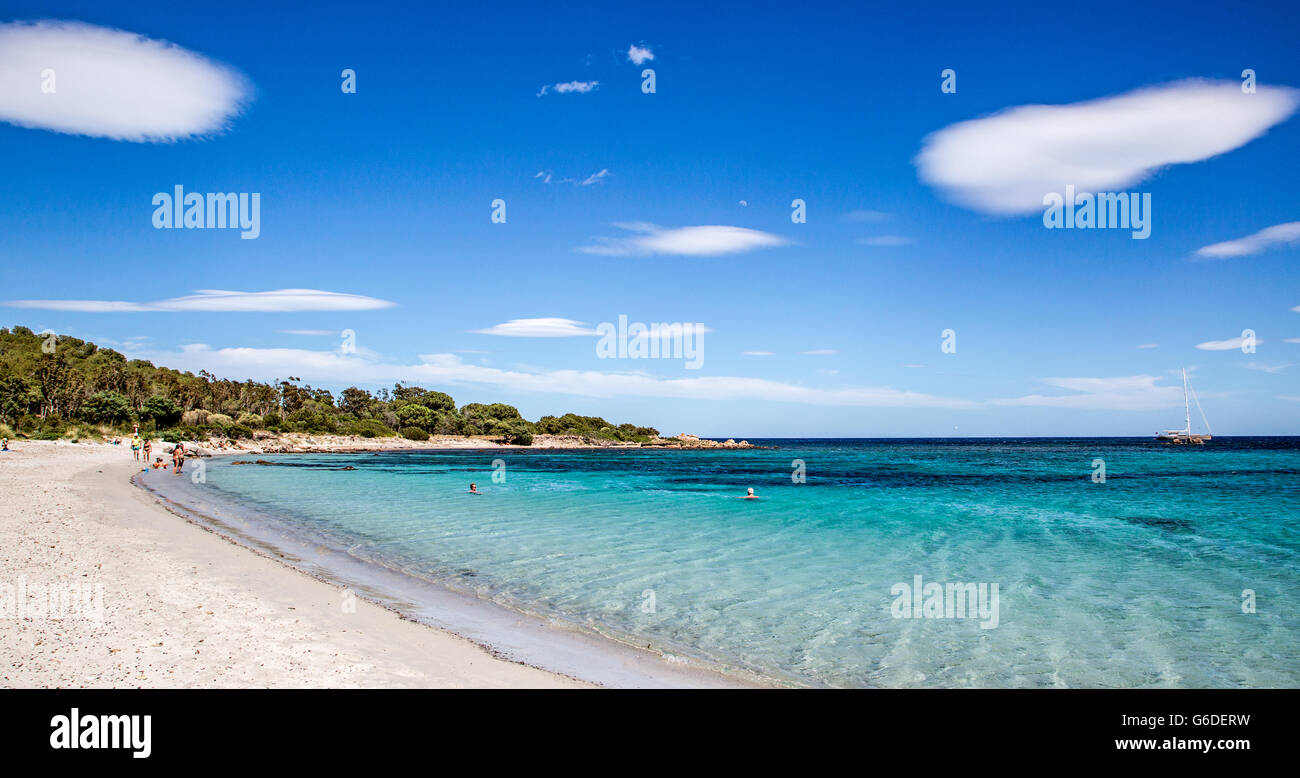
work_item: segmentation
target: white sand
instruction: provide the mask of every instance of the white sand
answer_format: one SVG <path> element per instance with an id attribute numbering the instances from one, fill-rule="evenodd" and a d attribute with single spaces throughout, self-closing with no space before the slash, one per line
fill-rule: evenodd
<path id="1" fill-rule="evenodd" d="M 342 590 L 231 543 L 164 510 L 128 480 L 137 467 L 127 446 L 17 441 L 10 452 L 0 453 L 0 687 L 453 687 L 567 687 L 584 685 L 548 672 L 499 659 L 466 639 L 409 621 L 364 600 L 345 598 Z M 13 618 L 19 583 L 32 592 L 39 587 L 103 589 L 103 623 L 74 614 L 66 618 Z"/>

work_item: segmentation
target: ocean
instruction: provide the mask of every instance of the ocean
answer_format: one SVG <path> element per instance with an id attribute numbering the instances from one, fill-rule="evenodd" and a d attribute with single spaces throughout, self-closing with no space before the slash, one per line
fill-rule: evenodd
<path id="1" fill-rule="evenodd" d="M 229 458 L 204 461 L 203 483 L 161 472 L 145 473 L 144 484 L 195 513 L 249 529 L 267 549 L 294 540 L 293 560 L 328 578 L 335 561 L 386 572 L 365 593 L 419 618 L 421 587 L 384 592 L 403 580 L 433 585 L 676 658 L 796 685 L 843 687 L 1300 687 L 1300 438 L 1215 438 L 1207 447 L 1161 447 L 1144 438 L 1035 439 L 751 439 L 755 450 L 440 450 L 354 454 L 254 456 L 283 466 L 234 465 Z M 759 499 L 739 499 L 751 486 Z"/>

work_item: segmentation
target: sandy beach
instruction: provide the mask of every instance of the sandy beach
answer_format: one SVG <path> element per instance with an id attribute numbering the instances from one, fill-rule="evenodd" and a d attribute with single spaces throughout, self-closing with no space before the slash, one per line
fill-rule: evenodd
<path id="1" fill-rule="evenodd" d="M 136 467 L 128 447 L 84 443 L 17 441 L 0 458 L 0 598 L 0 687 L 142 688 L 313 687 L 563 688 L 585 686 L 578 681 L 496 657 L 467 639 L 407 620 L 366 600 L 346 598 L 343 590 L 232 543 L 163 509 L 145 492 L 129 484 Z M 94 607 L 52 614 L 19 614 L 14 606 L 18 591 L 102 593 L 102 620 Z"/>

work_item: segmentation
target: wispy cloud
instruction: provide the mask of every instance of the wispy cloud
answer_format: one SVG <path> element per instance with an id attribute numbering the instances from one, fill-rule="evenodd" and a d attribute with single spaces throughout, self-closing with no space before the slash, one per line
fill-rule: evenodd
<path id="1" fill-rule="evenodd" d="M 1156 409 L 1183 404 L 1182 386 L 1157 386 L 1162 377 L 1146 375 L 1109 378 L 1047 378 L 1042 380 L 1046 385 L 1072 393 L 1057 395 L 1036 394 L 1013 398 L 992 400 L 992 404 L 1008 406 L 1036 406 L 1078 409 L 1139 410 Z"/>
<path id="2" fill-rule="evenodd" d="M 231 68 L 170 43 L 119 30 L 66 21 L 0 23 L 0 120 L 23 127 L 134 142 L 166 142 L 221 132 L 246 102 L 252 90 L 245 79 Z"/>
<path id="3" fill-rule="evenodd" d="M 1244 340 L 1241 336 L 1224 340 L 1203 342 L 1196 345 L 1196 349 L 1211 351 L 1224 351 L 1238 349 L 1242 347 Z M 1265 342 L 1261 339 L 1257 338 L 1253 340 L 1256 345 Z"/>
<path id="4" fill-rule="evenodd" d="M 1187 80 L 1095 100 L 1064 105 L 1021 105 L 987 117 L 953 124 L 927 137 L 916 160 L 920 178 L 965 207 L 992 214 L 1024 214 L 1042 210 L 1045 193 L 1062 191 L 1070 183 L 1083 192 L 1119 190 L 1141 181 L 1163 166 L 1204 160 L 1240 147 L 1289 117 L 1300 104 L 1300 91 L 1286 87 L 1258 86 L 1256 94 L 1243 94 L 1238 82 Z"/>
<path id="5" fill-rule="evenodd" d="M 302 336 L 336 336 L 340 335 L 340 331 L 334 330 L 310 329 L 289 329 L 287 330 L 277 330 L 277 333 Z"/>
<path id="6" fill-rule="evenodd" d="M 579 247 L 579 251 L 592 254 L 614 256 L 671 255 L 712 256 L 747 252 L 759 249 L 786 245 L 790 242 L 777 235 L 741 227 L 716 225 L 666 228 L 647 223 L 619 223 L 614 226 L 635 234 L 629 237 L 613 238 L 596 238 L 597 245 Z"/>
<path id="7" fill-rule="evenodd" d="M 883 236 L 877 236 L 861 238 L 856 241 L 858 244 L 878 247 L 895 247 L 915 243 L 915 239 L 910 237 L 894 235 L 885 235 Z"/>
<path id="8" fill-rule="evenodd" d="M 1292 366 L 1292 363 L 1268 364 L 1262 363 L 1250 362 L 1244 366 L 1249 369 L 1257 370 L 1271 374 L 1276 374 Z"/>
<path id="9" fill-rule="evenodd" d="M 1152 349 L 1157 348 L 1159 344 L 1155 343 L 1143 343 L 1136 346 L 1137 349 Z"/>
<path id="10" fill-rule="evenodd" d="M 598 334 L 595 329 L 587 327 L 584 323 L 566 318 L 546 317 L 542 318 L 514 319 L 485 329 L 475 330 L 474 333 L 500 336 L 544 338 L 585 336 L 592 336 Z"/>
<path id="11" fill-rule="evenodd" d="M 248 292 L 213 290 L 198 290 L 194 295 L 144 303 L 120 301 L 88 300 L 14 300 L 3 302 L 4 306 L 31 309 L 100 313 L 140 312 L 284 312 L 373 310 L 391 307 L 396 303 L 366 296 L 309 289 L 285 289 L 263 292 Z"/>
<path id="12" fill-rule="evenodd" d="M 773 356 L 776 352 L 766 351 L 743 351 L 741 355 L 752 356 Z"/>
<path id="13" fill-rule="evenodd" d="M 564 184 L 571 184 L 577 186 L 589 186 L 600 183 L 606 178 L 613 174 L 607 169 L 603 168 L 601 170 L 588 176 L 584 179 L 565 178 L 555 179 L 553 177 L 552 171 L 546 170 L 540 171 L 533 177 L 536 179 L 541 179 L 542 183 L 547 184 L 553 183 Z"/>
<path id="14" fill-rule="evenodd" d="M 192 344 L 170 352 L 141 352 L 127 355 L 184 370 L 205 369 L 218 375 L 269 380 L 292 373 L 314 383 L 390 384 L 396 381 L 420 382 L 427 386 L 480 385 L 522 394 L 542 393 L 604 398 L 631 396 L 694 400 L 727 400 L 747 399 L 825 406 L 972 408 L 975 402 L 883 387 L 815 388 L 763 379 L 739 377 L 664 378 L 638 372 L 612 372 L 565 370 L 509 370 L 465 363 L 456 354 L 423 354 L 416 364 L 393 364 L 362 355 L 296 349 L 224 348 L 216 349 L 204 344 Z"/>
<path id="15" fill-rule="evenodd" d="M 585 94 L 597 89 L 599 85 L 599 81 L 578 81 L 574 81 L 543 85 L 537 95 L 539 97 L 543 96 L 552 91 L 561 94 Z"/>
<path id="16" fill-rule="evenodd" d="M 839 351 L 835 349 L 828 349 L 824 348 L 822 349 L 809 350 L 800 352 L 805 355 L 818 355 L 816 356 L 834 355 L 839 353 Z"/>
<path id="17" fill-rule="evenodd" d="M 643 64 L 647 61 L 653 60 L 655 57 L 651 49 L 643 45 L 639 46 L 635 44 L 631 44 L 627 52 L 627 59 L 634 64 L 639 66 Z"/>
<path id="18" fill-rule="evenodd" d="M 1257 254 L 1275 246 L 1300 243 L 1300 222 L 1290 222 L 1272 226 L 1242 238 L 1218 243 L 1202 247 L 1196 252 L 1196 256 L 1205 259 L 1220 259 Z"/>

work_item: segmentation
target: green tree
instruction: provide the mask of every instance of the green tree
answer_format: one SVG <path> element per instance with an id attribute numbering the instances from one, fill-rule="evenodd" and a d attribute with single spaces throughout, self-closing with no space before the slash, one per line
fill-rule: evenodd
<path id="1" fill-rule="evenodd" d="M 133 413 L 130 403 L 127 398 L 118 392 L 107 391 L 96 393 L 86 400 L 81 410 L 81 416 L 90 422 L 94 423 L 114 425 L 124 423 L 132 418 Z"/>
<path id="2" fill-rule="evenodd" d="M 434 426 L 435 416 L 433 412 L 425 406 L 417 404 L 402 405 L 397 411 L 397 417 L 402 427 L 418 427 L 427 431 Z"/>
<path id="3" fill-rule="evenodd" d="M 158 396 L 154 396 L 144 401 L 139 412 L 141 419 L 152 419 L 158 427 L 165 427 L 174 425 L 181 420 L 182 410 L 180 406 L 169 398 Z"/>

